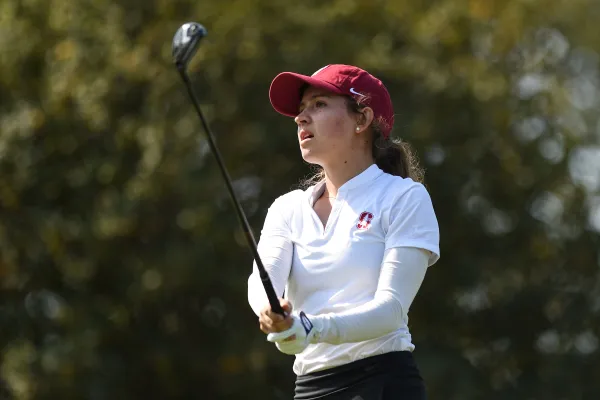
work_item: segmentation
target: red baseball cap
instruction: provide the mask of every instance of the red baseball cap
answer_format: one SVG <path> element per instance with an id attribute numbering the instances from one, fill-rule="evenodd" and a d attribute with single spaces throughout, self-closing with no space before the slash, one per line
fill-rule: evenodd
<path id="1" fill-rule="evenodd" d="M 283 72 L 276 76 L 270 86 L 269 95 L 270 101 L 274 109 L 281 114 L 292 117 L 297 117 L 301 98 L 300 89 L 306 84 L 340 95 L 348 95 L 358 100 L 366 96 L 364 104 L 372 108 L 374 113 L 374 119 L 380 119 L 382 123 L 381 129 L 384 137 L 388 138 L 393 126 L 394 120 L 393 106 L 389 93 L 382 82 L 366 71 L 354 66 L 339 64 L 331 64 L 320 69 L 310 76 L 289 72 Z"/>

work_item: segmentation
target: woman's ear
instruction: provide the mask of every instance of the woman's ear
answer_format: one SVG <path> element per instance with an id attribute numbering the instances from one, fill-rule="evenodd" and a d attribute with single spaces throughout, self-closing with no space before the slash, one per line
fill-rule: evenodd
<path id="1" fill-rule="evenodd" d="M 357 133 L 360 133 L 365 130 L 370 126 L 373 121 L 374 117 L 374 113 L 373 111 L 370 107 L 366 107 L 361 110 L 357 120 Z"/>

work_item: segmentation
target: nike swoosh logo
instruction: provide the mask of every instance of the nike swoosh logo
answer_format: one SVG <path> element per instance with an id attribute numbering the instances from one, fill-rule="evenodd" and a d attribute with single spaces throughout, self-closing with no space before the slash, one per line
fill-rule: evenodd
<path id="1" fill-rule="evenodd" d="M 360 93 L 355 91 L 354 88 L 350 88 L 350 92 L 353 94 L 361 96 L 365 97 L 364 96 L 364 95 Z"/>

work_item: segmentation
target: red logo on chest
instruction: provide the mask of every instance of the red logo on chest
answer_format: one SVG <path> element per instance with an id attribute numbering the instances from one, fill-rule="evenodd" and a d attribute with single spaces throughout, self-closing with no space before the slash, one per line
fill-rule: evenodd
<path id="1" fill-rule="evenodd" d="M 356 227 L 359 229 L 363 230 L 369 228 L 371 222 L 374 217 L 372 213 L 368 212 L 365 211 L 360 214 L 359 221 Z"/>

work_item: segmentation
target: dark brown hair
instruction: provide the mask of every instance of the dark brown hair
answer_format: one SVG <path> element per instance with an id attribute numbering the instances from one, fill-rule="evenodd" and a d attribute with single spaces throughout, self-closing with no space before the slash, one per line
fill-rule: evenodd
<path id="1" fill-rule="evenodd" d="M 376 119 L 371 123 L 372 139 L 372 154 L 376 164 L 380 169 L 389 174 L 406 178 L 410 178 L 417 182 L 423 183 L 424 179 L 424 170 L 420 165 L 415 152 L 412 147 L 406 142 L 398 138 L 384 137 L 381 128 L 385 122 L 381 119 Z M 325 179 L 325 171 L 319 166 L 315 166 L 315 170 L 313 174 L 301 182 L 301 187 L 306 188 L 319 182 Z M 349 113 L 359 114 L 366 106 L 366 98 L 359 102 L 348 96 L 346 97 Z"/>

